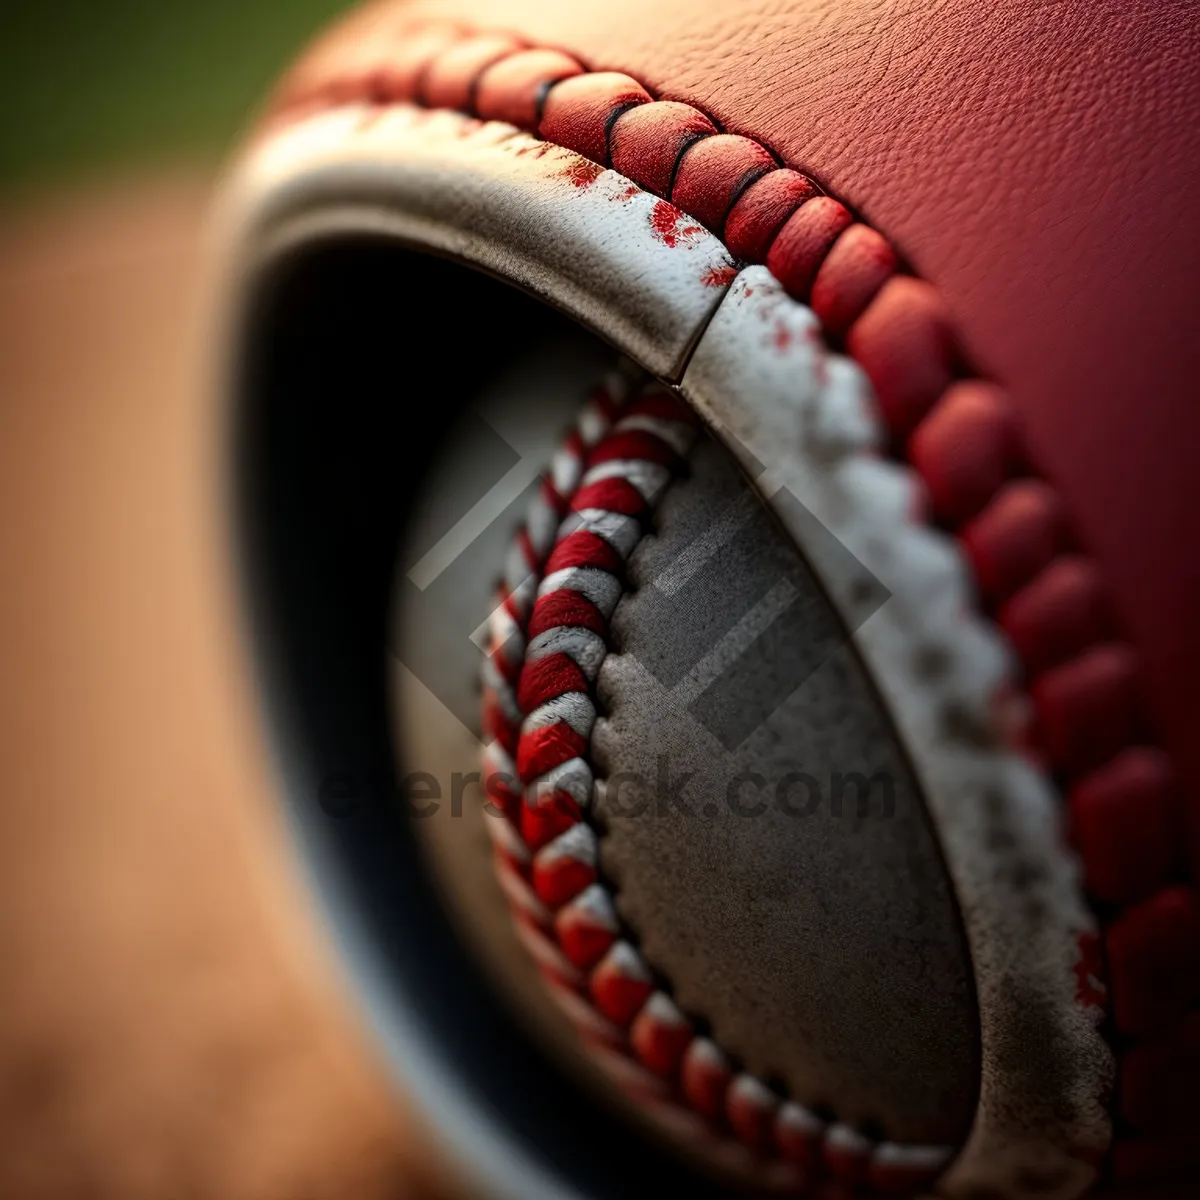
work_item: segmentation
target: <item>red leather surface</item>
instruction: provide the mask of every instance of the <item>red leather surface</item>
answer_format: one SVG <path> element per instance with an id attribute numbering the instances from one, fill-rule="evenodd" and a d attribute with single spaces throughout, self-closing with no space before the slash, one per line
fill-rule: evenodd
<path id="1" fill-rule="evenodd" d="M 968 4 L 715 2 L 685 14 L 678 3 L 620 0 L 563 11 L 521 0 L 386 4 L 381 26 L 370 11 L 295 74 L 289 88 L 304 104 L 356 97 L 408 98 L 505 117 L 606 162 L 723 234 L 740 258 L 766 263 L 794 297 L 807 300 L 871 377 L 889 426 L 926 481 L 934 516 L 957 528 L 985 599 L 1011 637 L 1029 673 L 1040 751 L 1072 787 L 1071 813 L 1092 896 L 1132 907 L 1104 915 L 1115 1028 L 1132 1038 L 1133 1092 L 1121 1115 L 1155 1136 L 1117 1143 L 1115 1173 L 1124 1179 L 1193 1163 L 1198 1145 L 1149 1119 L 1148 1093 L 1181 1079 L 1189 1057 L 1161 1052 L 1200 999 L 1200 900 L 1192 888 L 1168 886 L 1178 870 L 1171 844 L 1181 807 L 1193 820 L 1192 872 L 1200 863 L 1200 743 L 1190 735 L 1198 704 L 1200 565 L 1188 519 L 1199 497 L 1200 415 L 1194 402 L 1200 347 L 1190 333 L 1191 290 L 1200 273 L 1195 203 L 1199 196 L 1200 24 L 1187 4 L 1000 3 L 978 11 Z M 489 32 L 457 44 L 443 27 L 397 45 L 396 24 L 432 11 Z M 568 895 L 584 865 L 567 860 L 534 877 L 543 899 Z M 589 68 L 631 72 L 665 102 L 653 104 L 627 75 L 572 75 L 573 60 L 545 49 L 511 53 L 522 44 L 563 47 Z M 811 185 L 794 171 L 775 171 L 750 137 L 845 201 L 810 200 Z M 1005 386 L 958 382 L 963 353 L 969 365 Z M 922 279 L 897 274 L 893 245 Z M 561 752 L 547 734 L 532 758 Z M 1043 478 L 1007 478 L 1026 463 Z M 1139 744 L 1160 739 L 1170 758 Z"/>
<path id="2" fill-rule="evenodd" d="M 458 18 L 477 27 L 514 29 L 532 43 L 569 49 L 590 67 L 631 73 L 663 97 L 696 104 L 732 133 L 755 137 L 824 185 L 891 240 L 918 273 L 936 287 L 972 362 L 1005 385 L 1031 459 L 1061 491 L 1080 541 L 1098 560 L 1120 625 L 1136 644 L 1156 725 L 1184 768 L 1193 796 L 1200 781 L 1200 741 L 1191 733 L 1200 717 L 1200 574 L 1193 513 L 1200 507 L 1200 343 L 1193 330 L 1200 267 L 1200 120 L 1200 21 L 1192 4 L 1167 0 L 1001 0 L 985 5 L 972 0 L 707 0 L 621 0 L 563 5 L 533 0 L 421 0 L 409 12 Z"/>

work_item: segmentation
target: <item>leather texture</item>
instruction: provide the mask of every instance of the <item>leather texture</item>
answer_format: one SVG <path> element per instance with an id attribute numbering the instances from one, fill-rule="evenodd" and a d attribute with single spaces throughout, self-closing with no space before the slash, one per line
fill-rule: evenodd
<path id="1" fill-rule="evenodd" d="M 1200 995 L 1200 902 L 1189 887 L 1150 891 L 1174 871 L 1170 757 L 1183 769 L 1195 867 L 1200 750 L 1191 734 L 1200 698 L 1200 636 L 1189 619 L 1200 597 L 1200 562 L 1189 541 L 1200 433 L 1194 397 L 1200 355 L 1186 317 L 1200 261 L 1196 229 L 1200 25 L 1186 4 L 967 3 L 710 3 L 701 10 L 677 3 L 544 6 L 529 0 L 445 0 L 371 9 L 323 54 L 349 53 L 376 20 L 385 38 L 397 15 L 451 17 L 480 30 L 504 30 L 440 54 L 419 80 L 425 103 L 482 111 L 526 78 L 565 79 L 561 93 L 592 85 L 552 51 L 506 66 L 503 79 L 482 74 L 527 44 L 566 50 L 588 68 L 631 74 L 661 101 L 682 101 L 702 111 L 659 112 L 665 136 L 646 139 L 628 173 L 660 195 L 691 186 L 682 152 L 668 145 L 659 182 L 645 147 L 690 135 L 688 121 L 741 137 L 705 143 L 723 162 L 725 182 L 760 167 L 748 137 L 813 178 L 841 201 L 811 201 L 776 242 L 767 267 L 817 300 L 821 280 L 803 275 L 816 246 L 824 254 L 854 214 L 881 233 L 923 281 L 893 279 L 846 341 L 869 374 L 915 379 L 906 350 L 948 335 L 937 314 L 943 308 L 972 368 L 1005 387 L 1007 411 L 977 389 L 919 430 L 906 449 L 930 483 L 935 515 L 955 524 L 973 508 L 967 460 L 977 461 L 980 481 L 1004 480 L 1008 421 L 1039 479 L 1012 479 L 959 531 L 985 599 L 1033 672 L 1040 744 L 1074 787 L 1070 804 L 1095 897 L 1133 905 L 1113 923 L 1106 947 L 1118 1028 L 1140 1039 L 1175 1029 Z M 712 170 L 701 173 L 687 212 L 721 211 L 733 192 L 711 192 Z M 1120 1092 L 1119 1109 L 1137 1125 L 1170 1125 L 1148 1119 L 1137 1074 Z M 1110 608 L 1123 642 L 1093 647 Z M 1183 1140 L 1155 1155 L 1158 1168 L 1192 1154 Z M 652 115 L 648 107 L 616 124 L 618 136 Z M 911 428 L 903 405 L 886 413 L 893 428 Z M 851 274 L 878 267 L 871 247 Z M 937 393 L 949 380 L 939 376 L 919 391 Z M 1135 1061 L 1158 1062 L 1148 1041 Z M 1166 759 L 1140 742 L 1156 740 L 1170 753 Z M 607 145 L 616 163 L 621 136 Z"/>
<path id="2" fill-rule="evenodd" d="M 885 233 L 919 275 L 936 286 L 973 363 L 1005 386 L 1030 456 L 1064 496 L 1079 541 L 1098 561 L 1120 623 L 1137 647 L 1152 719 L 1195 790 L 1200 781 L 1200 744 L 1191 736 L 1200 708 L 1200 556 L 1194 552 L 1190 515 L 1200 502 L 1200 407 L 1194 403 L 1200 372 L 1200 343 L 1187 329 L 1200 267 L 1200 236 L 1194 216 L 1199 200 L 1200 23 L 1190 3 L 1007 0 L 986 6 L 962 0 L 937 5 L 889 0 L 728 0 L 549 5 L 533 0 L 425 0 L 403 10 L 517 32 L 531 43 L 566 48 L 593 69 L 627 71 L 662 97 L 695 104 L 731 132 L 761 140 Z"/>
<path id="3" fill-rule="evenodd" d="M 706 1017 L 712 1038 L 760 1078 L 783 1080 L 790 1096 L 855 1126 L 879 1128 L 890 1141 L 957 1146 L 966 1138 L 978 1091 L 978 1034 L 971 966 L 954 897 L 929 819 L 894 734 L 831 607 L 786 535 L 757 501 L 726 450 L 704 438 L 689 457 L 690 475 L 669 488 L 655 515 L 655 529 L 629 557 L 628 594 L 613 614 L 611 650 L 599 674 L 597 693 L 603 713 L 592 739 L 598 778 L 628 782 L 598 806 L 601 866 L 617 890 L 617 907 L 684 1011 Z M 724 734 L 746 713 L 753 729 L 737 746 L 726 747 L 688 711 L 693 699 L 674 677 L 714 638 L 784 582 L 796 597 L 744 651 L 709 725 Z M 736 533 L 673 595 L 658 585 L 731 512 L 743 515 Z M 835 805 L 832 788 L 839 772 L 874 780 L 864 798 L 856 785 Z"/>

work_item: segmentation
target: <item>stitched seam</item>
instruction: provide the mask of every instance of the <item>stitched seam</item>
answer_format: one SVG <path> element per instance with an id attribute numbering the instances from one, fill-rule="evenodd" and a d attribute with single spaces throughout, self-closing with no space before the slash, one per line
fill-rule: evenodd
<path id="1" fill-rule="evenodd" d="M 589 438 L 586 430 L 596 425 L 595 400 L 559 454 L 513 545 L 492 626 L 489 663 L 498 655 L 503 667 L 485 671 L 485 708 L 510 715 L 499 727 L 484 719 L 509 747 L 488 747 L 489 788 L 498 768 L 521 779 L 522 790 L 497 797 L 520 841 L 517 862 L 508 830 L 497 848 L 514 889 L 514 869 L 535 894 L 516 906 L 531 916 L 521 926 L 526 942 L 553 987 L 587 988 L 604 1018 L 629 1037 L 621 1048 L 645 1069 L 675 1085 L 675 1102 L 691 1107 L 759 1153 L 796 1164 L 822 1160 L 831 1173 L 859 1180 L 874 1155 L 876 1176 L 905 1177 L 914 1187 L 928 1181 L 950 1156 L 950 1148 L 871 1142 L 855 1128 L 821 1118 L 736 1067 L 697 1023 L 680 1013 L 617 916 L 610 889 L 599 879 L 591 801 L 597 784 L 590 758 L 594 683 L 607 653 L 612 611 L 627 590 L 623 569 L 645 533 L 645 526 L 694 443 L 695 417 L 685 404 L 668 391 L 652 384 L 635 392 L 625 404 L 605 403 L 606 432 Z M 598 532 L 605 546 L 603 571 L 618 587 L 596 586 L 596 555 L 569 554 L 580 580 L 557 569 L 544 579 L 558 546 L 588 532 Z M 590 593 L 603 618 L 602 629 L 575 615 L 542 619 L 532 643 L 523 634 L 560 596 Z M 635 483 L 644 500 L 634 533 L 627 516 L 628 487 L 606 513 L 595 492 L 603 480 Z M 615 462 L 597 457 L 614 450 L 632 426 L 649 427 L 650 456 Z M 596 914 L 590 947 L 572 950 L 570 922 L 585 923 Z M 697 1088 L 719 1099 L 717 1112 L 697 1102 Z M 510 686 L 518 663 L 523 665 L 517 695 Z M 555 966 L 555 949 L 571 961 Z M 577 485 L 568 491 L 560 486 L 567 477 Z M 603 653 L 596 653 L 597 637 L 604 637 Z M 581 670 L 563 670 L 566 658 Z M 516 764 L 505 762 L 515 750 Z"/>
<path id="2" fill-rule="evenodd" d="M 637 107 L 644 102 L 635 100 L 620 103 L 614 106 L 605 119 L 604 126 L 605 161 L 602 165 L 608 169 L 612 169 L 612 140 L 615 126 L 620 117 L 633 108 Z"/>
<path id="3" fill-rule="evenodd" d="M 760 166 L 762 167 L 752 167 L 745 171 L 732 190 L 721 217 L 722 229 L 726 226 L 730 214 L 737 203 L 751 186 L 779 167 Z"/>
<path id="4" fill-rule="evenodd" d="M 540 125 L 544 115 L 545 106 L 551 91 L 556 84 L 562 80 L 546 80 L 537 86 L 535 93 L 535 106 L 536 122 Z"/>
<path id="5" fill-rule="evenodd" d="M 682 139 L 677 150 L 676 155 L 669 174 L 665 197 L 669 199 L 675 190 L 678 174 L 686 154 L 699 143 L 715 135 L 707 132 L 694 132 Z M 611 147 L 608 155 L 611 162 Z"/>
<path id="6" fill-rule="evenodd" d="M 386 103 L 401 101 L 421 102 L 420 98 L 424 93 L 424 83 L 436 55 L 432 57 L 417 70 L 415 95 L 385 97 L 381 94 L 377 79 L 369 72 L 359 81 L 359 93 L 364 101 Z M 1110 763 L 1125 750 L 1135 750 L 1153 744 L 1141 736 L 1141 731 L 1135 730 L 1122 745 L 1109 748 L 1110 754 L 1099 764 L 1093 763 L 1080 770 L 1059 769 L 1056 776 L 1065 787 L 1088 777 L 1092 772 Z M 1102 926 L 1107 933 L 1127 913 L 1138 907 L 1140 900 L 1101 905 L 1099 914 Z M 611 146 L 613 130 L 619 116 L 629 108 L 645 102 L 635 101 L 615 106 L 604 121 L 604 137 L 606 162 L 599 165 L 611 167 Z M 925 418 L 935 408 L 936 400 L 931 398 L 915 425 L 900 431 L 894 448 L 896 458 L 908 462 L 904 441 L 922 427 Z M 348 98 L 353 95 L 355 80 L 326 80 L 325 84 L 340 82 L 349 86 L 329 89 L 325 94 L 317 97 L 318 101 L 328 106 L 348 102 Z M 286 95 L 276 109 L 276 115 L 285 117 L 291 112 L 303 113 L 310 110 L 313 98 L 307 95 L 290 96 Z M 1050 566 L 1075 552 L 1070 544 L 1062 544 L 1056 550 L 1049 563 L 1044 563 L 1028 578 L 1024 578 L 1001 599 L 1017 593 L 1022 585 L 1038 578 Z M 1145 1042 L 1145 1036 L 1123 1034 L 1110 1029 L 1110 1038 L 1121 1057 L 1129 1048 Z M 1086 654 L 1100 645 L 1109 644 L 1124 645 L 1124 641 L 1101 638 L 1073 651 L 1059 666 L 1076 663 Z M 994 499 L 1003 489 L 1004 485 L 1023 476 L 1023 471 L 1011 463 L 999 484 L 990 496 Z M 539 125 L 541 120 L 541 112 L 553 90 L 561 80 L 552 80 L 540 88 L 538 95 Z M 672 165 L 671 178 L 673 182 L 683 154 L 693 145 L 696 138 L 684 140 Z M 970 523 L 964 519 L 948 522 L 945 527 L 960 538 Z M 790 219 L 790 215 L 783 218 L 778 227 L 767 232 L 766 245 L 772 245 Z M 1150 897 L 1158 895 L 1172 883 L 1172 878 L 1158 880 Z M 1031 668 L 1025 663 L 1028 672 L 1027 687 L 1046 673 Z M 962 371 L 961 364 L 949 373 L 950 381 L 973 377 Z M 745 188 L 739 188 L 725 215 L 726 220 Z M 852 357 L 859 358 L 852 337 L 845 351 Z M 870 308 L 875 291 L 858 313 L 854 321 Z M 846 343 L 847 339 L 834 333 L 830 339 L 833 343 Z M 824 250 L 823 260 L 836 242 L 835 238 Z M 478 79 L 478 73 L 472 83 L 472 108 L 474 108 L 474 86 Z M 503 61 L 508 55 L 502 55 L 495 62 L 489 63 L 489 67 Z M 781 158 L 768 147 L 764 147 L 779 162 Z M 995 604 L 983 606 L 989 612 L 995 612 Z M 724 237 L 724 228 L 716 231 L 718 237 Z M 1123 1133 L 1114 1139 L 1114 1145 L 1121 1140 Z M 816 268 L 810 270 L 810 278 L 815 277 Z M 806 296 L 793 294 L 798 299 L 805 300 Z M 586 65 L 581 63 L 581 69 L 587 74 Z M 651 92 L 651 104 L 656 100 Z M 470 115 L 478 117 L 478 113 L 472 111 Z M 470 37 L 465 31 L 462 37 Z M 528 132 L 538 133 L 536 128 Z"/>

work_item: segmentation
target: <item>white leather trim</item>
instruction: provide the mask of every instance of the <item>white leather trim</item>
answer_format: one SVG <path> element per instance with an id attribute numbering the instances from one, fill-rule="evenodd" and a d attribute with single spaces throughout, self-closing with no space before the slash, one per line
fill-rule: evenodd
<path id="1" fill-rule="evenodd" d="M 357 229 L 376 227 L 415 244 L 484 268 L 526 289 L 581 321 L 662 378 L 677 379 L 690 348 L 725 290 L 732 259 L 720 241 L 680 215 L 690 231 L 687 237 L 662 238 L 661 202 L 610 169 L 600 172 L 580 155 L 539 141 L 509 125 L 405 105 L 384 108 L 345 106 L 298 122 L 253 145 L 235 171 L 228 194 L 227 227 L 234 239 L 255 242 L 263 225 L 275 223 L 284 211 L 331 210 L 353 203 Z"/>
<path id="2" fill-rule="evenodd" d="M 742 270 L 697 346 L 679 387 L 736 455 L 813 566 L 846 624 L 890 711 L 923 789 L 961 907 L 975 973 L 982 1032 L 982 1088 L 973 1131 L 937 1190 L 947 1196 L 1024 1196 L 1033 1177 L 1044 1179 L 1046 1197 L 1075 1197 L 1096 1177 L 1092 1163 L 1108 1146 L 1111 1130 L 1105 1102 L 1113 1076 L 1113 1057 L 1099 1030 L 1101 1010 L 1077 1002 L 1075 971 L 1080 937 L 1096 930 L 1081 893 L 1077 865 L 1064 843 L 1061 800 L 1047 776 L 1007 744 L 1006 695 L 1013 673 L 1007 645 L 974 605 L 969 570 L 954 542 L 921 520 L 921 486 L 913 470 L 880 457 L 885 435 L 867 380 L 854 363 L 827 350 L 815 314 L 788 296 L 763 266 Z M 891 594 L 876 610 L 880 584 Z"/>

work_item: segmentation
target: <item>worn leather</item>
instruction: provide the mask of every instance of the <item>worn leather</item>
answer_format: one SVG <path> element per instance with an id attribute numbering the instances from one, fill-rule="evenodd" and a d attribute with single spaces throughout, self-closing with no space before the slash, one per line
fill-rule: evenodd
<path id="1" fill-rule="evenodd" d="M 1194 793 L 1200 780 L 1200 743 L 1191 735 L 1200 707 L 1200 562 L 1191 532 L 1200 491 L 1195 464 L 1200 461 L 1200 342 L 1191 331 L 1200 266 L 1200 121 L 1200 25 L 1192 4 L 1154 0 L 1002 0 L 986 5 L 960 0 L 934 5 L 906 0 L 713 0 L 705 4 L 628 0 L 552 5 L 533 0 L 423 0 L 406 6 L 413 14 L 449 16 L 571 51 L 593 68 L 629 71 L 663 97 L 695 103 L 732 131 L 757 138 L 813 177 L 891 239 L 914 270 L 939 288 L 974 366 L 1005 384 L 1035 464 L 1061 490 L 1080 544 L 1097 557 L 1120 627 L 1138 649 L 1155 731 L 1179 759 Z"/>
<path id="2" fill-rule="evenodd" d="M 629 591 L 614 612 L 611 649 L 598 677 L 597 696 L 605 716 L 598 720 L 591 745 L 597 777 L 608 783 L 597 806 L 603 870 L 646 959 L 669 981 L 675 1002 L 756 1076 L 781 1082 L 793 1099 L 896 1142 L 957 1146 L 968 1133 L 979 1087 L 979 1032 L 972 971 L 958 909 L 932 826 L 900 745 L 829 602 L 786 534 L 758 501 L 726 450 L 705 438 L 691 455 L 689 477 L 673 485 L 657 509 L 654 534 L 644 538 L 628 561 Z M 734 640 L 739 652 L 703 690 L 681 683 L 689 665 Z M 699 544 L 737 519 L 736 528 L 677 590 L 669 582 Z M 767 628 L 745 626 L 784 589 L 792 596 Z M 865 794 L 856 783 L 838 801 L 839 779 L 873 780 Z"/>

